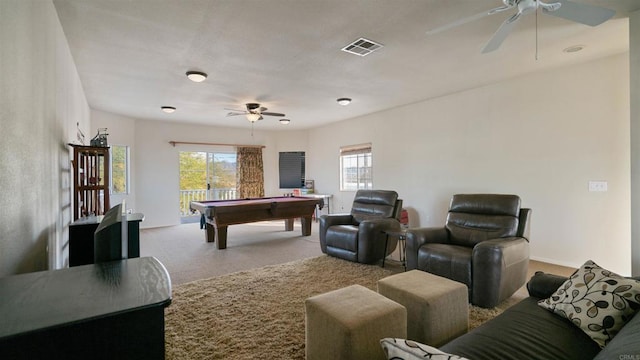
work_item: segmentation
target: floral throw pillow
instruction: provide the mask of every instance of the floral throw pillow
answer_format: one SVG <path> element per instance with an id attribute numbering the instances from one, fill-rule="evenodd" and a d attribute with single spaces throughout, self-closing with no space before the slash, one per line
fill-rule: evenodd
<path id="1" fill-rule="evenodd" d="M 465 358 L 455 355 L 445 353 L 435 348 L 409 340 L 394 338 L 385 338 L 379 341 L 389 360 L 422 360 L 426 359 L 441 360 L 467 360 Z"/>
<path id="2" fill-rule="evenodd" d="M 569 320 L 587 334 L 601 347 L 606 346 L 640 308 L 640 281 L 623 277 L 600 267 L 590 260 L 584 264 L 548 298 L 539 301 L 539 305 Z"/>

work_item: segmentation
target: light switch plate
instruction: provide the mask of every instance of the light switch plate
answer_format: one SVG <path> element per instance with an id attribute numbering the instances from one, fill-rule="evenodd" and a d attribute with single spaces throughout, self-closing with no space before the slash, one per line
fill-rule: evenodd
<path id="1" fill-rule="evenodd" d="M 608 183 L 605 181 L 589 181 L 588 187 L 590 192 L 604 192 L 608 191 Z"/>

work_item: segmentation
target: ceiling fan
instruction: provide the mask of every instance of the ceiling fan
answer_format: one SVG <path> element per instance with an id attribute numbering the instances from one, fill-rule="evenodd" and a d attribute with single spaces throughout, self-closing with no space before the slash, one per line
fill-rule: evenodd
<path id="1" fill-rule="evenodd" d="M 261 107 L 259 103 L 246 103 L 246 110 L 226 109 L 231 111 L 226 115 L 227 117 L 232 116 L 245 115 L 248 120 L 252 123 L 263 119 L 263 115 L 266 116 L 270 116 L 283 117 L 286 115 L 282 113 L 268 112 L 266 107 Z"/>
<path id="2" fill-rule="evenodd" d="M 544 2 L 540 0 L 502 0 L 504 5 L 469 17 L 463 18 L 443 26 L 427 31 L 429 35 L 438 33 L 470 22 L 481 18 L 499 13 L 515 8 L 517 8 L 517 12 L 502 23 L 496 32 L 482 50 L 482 53 L 487 53 L 498 49 L 502 43 L 514 28 L 518 20 L 523 16 L 536 11 L 541 7 L 543 13 L 591 26 L 596 26 L 608 20 L 615 14 L 614 10 L 592 5 L 583 4 L 567 0 L 556 0 L 552 2 Z"/>

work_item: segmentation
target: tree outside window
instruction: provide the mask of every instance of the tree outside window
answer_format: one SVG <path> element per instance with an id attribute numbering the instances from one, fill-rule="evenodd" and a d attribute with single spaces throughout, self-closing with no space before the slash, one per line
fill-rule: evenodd
<path id="1" fill-rule="evenodd" d="M 181 216 L 187 217 L 193 215 L 189 205 L 191 201 L 216 200 L 236 199 L 236 153 L 232 151 L 206 152 L 190 152 L 182 151 L 179 153 L 180 189 L 180 210 Z"/>
<path id="2" fill-rule="evenodd" d="M 129 147 L 121 145 L 111 145 L 111 188 L 112 194 L 129 194 Z"/>

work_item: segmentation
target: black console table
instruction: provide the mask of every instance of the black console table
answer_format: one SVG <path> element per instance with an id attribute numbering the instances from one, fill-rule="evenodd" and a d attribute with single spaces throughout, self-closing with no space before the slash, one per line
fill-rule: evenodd
<path id="1" fill-rule="evenodd" d="M 70 267 L 94 263 L 94 233 L 97 228 L 104 217 L 102 214 L 98 216 L 92 216 L 81 218 L 70 224 L 69 229 L 69 265 Z M 129 246 L 128 253 L 128 258 L 139 257 L 140 222 L 144 220 L 144 215 L 141 213 L 128 214 L 128 242 Z"/>
<path id="2" fill-rule="evenodd" d="M 30 273 L 0 278 L 0 358 L 8 359 L 164 359 L 164 308 L 171 303 L 171 284 L 168 272 L 158 260 L 152 257 L 143 257 L 81 266 L 65 269 Z"/>

